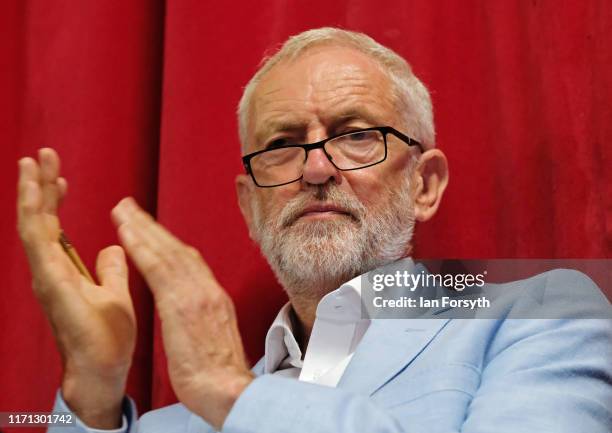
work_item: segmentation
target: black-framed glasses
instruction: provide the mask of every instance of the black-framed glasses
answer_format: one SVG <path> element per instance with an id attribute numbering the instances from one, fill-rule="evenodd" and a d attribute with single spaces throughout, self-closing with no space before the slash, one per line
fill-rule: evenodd
<path id="1" fill-rule="evenodd" d="M 318 142 L 310 144 L 285 144 L 269 148 L 248 154 L 242 157 L 243 163 L 246 171 L 252 178 L 255 184 L 260 187 L 273 187 L 285 185 L 300 180 L 303 175 L 303 168 L 308 156 L 308 152 L 315 149 L 322 149 L 329 160 L 338 170 L 345 171 L 363 169 L 383 162 L 387 157 L 387 135 L 391 134 L 403 141 L 410 146 L 417 146 L 422 153 L 424 150 L 422 144 L 389 126 L 382 126 L 356 130 L 333 136 Z"/>

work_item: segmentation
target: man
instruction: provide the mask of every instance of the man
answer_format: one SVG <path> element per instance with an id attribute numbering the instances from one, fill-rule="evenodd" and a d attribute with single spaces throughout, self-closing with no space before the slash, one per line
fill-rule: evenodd
<path id="1" fill-rule="evenodd" d="M 80 431 L 104 430 L 156 432 L 263 432 L 572 431 L 609 432 L 612 417 L 609 356 L 612 331 L 609 321 L 463 320 L 436 319 L 372 320 L 361 315 L 359 275 L 409 256 L 414 223 L 427 221 L 435 214 L 449 178 L 444 154 L 435 147 L 431 104 L 427 91 L 401 57 L 362 34 L 323 27 L 294 36 L 258 71 L 245 90 L 238 112 L 246 172 L 235 179 L 239 203 L 252 238 L 258 243 L 291 301 L 282 309 L 267 335 L 265 357 L 250 371 L 247 366 L 232 303 L 196 250 L 182 243 L 139 208 L 132 199 L 124 199 L 111 211 L 123 248 L 114 245 L 101 251 L 97 260 L 98 286 L 81 276 L 60 248 L 57 206 L 66 193 L 66 181 L 59 176 L 59 157 L 50 149 L 41 149 L 38 162 L 28 157 L 20 161 L 19 200 L 19 228 L 32 271 L 34 289 L 51 322 L 64 363 L 64 373 L 55 411 L 72 410 L 78 416 Z M 124 248 L 147 281 L 159 312 L 171 383 L 181 403 L 149 413 L 136 422 L 135 408 L 123 395 L 134 346 L 135 318 L 128 290 Z M 588 284 L 588 279 L 575 273 L 555 273 L 530 285 L 545 288 Z"/>

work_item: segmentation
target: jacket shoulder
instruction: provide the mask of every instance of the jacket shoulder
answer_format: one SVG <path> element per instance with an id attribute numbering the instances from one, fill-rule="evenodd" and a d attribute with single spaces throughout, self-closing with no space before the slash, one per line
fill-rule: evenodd
<path id="1" fill-rule="evenodd" d="M 600 288 L 584 273 L 571 269 L 554 269 L 525 279 L 499 284 L 486 284 L 482 292 L 492 300 L 493 308 L 479 311 L 482 318 L 533 319 L 576 319 L 580 318 L 601 319 L 607 319 L 612 318 L 612 310 L 608 300 Z"/>

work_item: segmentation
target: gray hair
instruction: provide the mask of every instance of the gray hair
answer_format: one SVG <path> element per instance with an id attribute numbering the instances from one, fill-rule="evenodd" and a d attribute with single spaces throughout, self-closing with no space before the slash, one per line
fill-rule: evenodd
<path id="1" fill-rule="evenodd" d="M 249 122 L 249 110 L 253 93 L 257 85 L 266 73 L 279 63 L 285 61 L 291 62 L 307 49 L 316 46 L 325 44 L 349 47 L 368 55 L 380 65 L 382 70 L 389 78 L 392 84 L 392 90 L 397 108 L 402 112 L 405 124 L 410 134 L 427 148 L 432 148 L 435 144 L 435 134 L 431 99 L 428 91 L 424 84 L 414 75 L 410 66 L 403 58 L 392 50 L 384 46 L 365 34 L 331 27 L 324 27 L 306 31 L 290 37 L 274 55 L 265 57 L 262 61 L 262 65 L 246 86 L 238 106 L 237 112 L 239 127 L 239 134 L 243 151 L 246 149 L 248 140 L 247 133 Z"/>

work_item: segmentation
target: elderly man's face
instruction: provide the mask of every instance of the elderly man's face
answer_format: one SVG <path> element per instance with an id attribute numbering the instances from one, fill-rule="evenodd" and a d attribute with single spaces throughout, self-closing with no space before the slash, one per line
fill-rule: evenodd
<path id="1" fill-rule="evenodd" d="M 295 291 L 297 286 L 334 285 L 381 264 L 405 255 L 412 234 L 414 210 L 409 166 L 411 158 L 418 151 L 389 135 L 387 160 L 375 166 L 353 171 L 339 171 L 330 162 L 321 149 L 310 151 L 304 167 L 303 179 L 287 185 L 271 188 L 257 188 L 245 175 L 238 179 L 241 206 L 252 236 L 258 242 L 284 287 Z M 290 63 L 280 63 L 266 74 L 255 90 L 250 108 L 249 141 L 248 153 L 265 148 L 272 141 L 285 139 L 295 143 L 312 143 L 343 132 L 375 126 L 393 126 L 411 136 L 401 121 L 392 96 L 391 83 L 375 62 L 358 51 L 344 47 L 322 46 L 312 48 Z"/>

